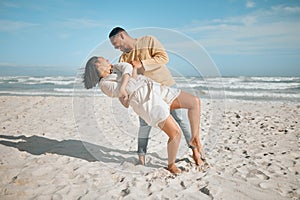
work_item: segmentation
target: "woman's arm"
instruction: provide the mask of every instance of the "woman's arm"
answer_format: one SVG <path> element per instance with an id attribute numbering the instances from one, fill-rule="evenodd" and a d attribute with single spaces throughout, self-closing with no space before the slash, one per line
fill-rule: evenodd
<path id="1" fill-rule="evenodd" d="M 120 87 L 118 97 L 122 105 L 127 108 L 129 107 L 129 96 L 126 90 L 126 87 L 129 81 L 130 77 L 131 76 L 127 73 L 125 74 L 124 74 L 122 78 L 122 82 Z"/>
<path id="2" fill-rule="evenodd" d="M 132 78 L 136 79 L 137 77 L 137 69 L 139 68 L 133 67 L 132 76 Z"/>
<path id="3" fill-rule="evenodd" d="M 132 66 L 128 63 L 119 63 L 114 65 L 114 68 L 118 71 L 122 73 L 122 79 L 121 83 L 122 84 L 118 83 L 117 79 L 112 81 L 113 80 L 101 80 L 99 85 L 102 92 L 111 97 L 118 97 L 122 105 L 127 108 L 129 107 L 129 101 L 128 94 L 126 91 L 126 87 L 132 75 L 133 71 Z"/>
<path id="4" fill-rule="evenodd" d="M 122 80 L 121 85 L 119 91 L 118 97 L 123 106 L 127 108 L 129 107 L 129 101 L 128 94 L 126 91 L 126 87 L 131 77 L 135 78 L 137 73 L 136 70 L 133 69 L 132 65 L 131 65 L 128 63 L 122 62 L 124 63 L 119 63 L 114 65 L 114 66 L 118 71 L 122 72 Z"/>

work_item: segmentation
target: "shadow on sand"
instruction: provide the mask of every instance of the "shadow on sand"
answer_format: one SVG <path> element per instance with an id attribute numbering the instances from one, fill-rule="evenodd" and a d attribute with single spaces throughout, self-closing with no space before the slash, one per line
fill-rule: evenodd
<path id="1" fill-rule="evenodd" d="M 134 164 L 139 163 L 135 152 L 131 151 L 127 151 L 109 148 L 91 143 L 78 140 L 66 140 L 60 141 L 39 136 L 33 136 L 27 137 L 23 135 L 19 136 L 14 136 L 0 135 L 0 139 L 7 139 L 5 140 L 0 140 L 0 144 L 7 146 L 16 148 L 21 151 L 25 151 L 31 154 L 36 155 L 40 155 L 48 153 L 67 156 L 82 159 L 91 162 L 99 161 L 107 163 L 117 163 L 130 162 Z M 162 167 L 154 164 L 150 164 L 146 166 L 157 168 Z M 159 159 L 163 160 L 165 159 L 161 158 L 156 154 L 151 154 Z"/>

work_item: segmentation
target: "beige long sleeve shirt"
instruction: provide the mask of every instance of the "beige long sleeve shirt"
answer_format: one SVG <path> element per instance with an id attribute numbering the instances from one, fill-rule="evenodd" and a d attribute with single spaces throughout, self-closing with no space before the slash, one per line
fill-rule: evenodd
<path id="1" fill-rule="evenodd" d="M 140 69 L 137 73 L 142 74 L 163 85 L 171 86 L 175 84 L 175 82 L 169 70 L 166 66 L 166 64 L 169 60 L 168 56 L 165 50 L 162 45 L 155 37 L 151 36 L 144 36 L 136 39 L 135 47 L 131 52 L 122 54 L 119 61 L 122 62 L 128 62 L 136 60 L 141 61 L 145 70 L 143 73 Z"/>

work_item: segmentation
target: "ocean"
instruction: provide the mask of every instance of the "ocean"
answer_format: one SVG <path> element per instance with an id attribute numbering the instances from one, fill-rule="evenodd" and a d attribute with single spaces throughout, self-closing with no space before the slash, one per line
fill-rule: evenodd
<path id="1" fill-rule="evenodd" d="M 211 77 L 207 78 L 199 77 L 174 77 L 177 83 L 177 87 L 206 99 L 208 98 L 215 99 L 231 99 L 254 100 L 279 101 L 285 101 L 300 102 L 300 77 Z M 81 78 L 74 76 L 2 76 L 0 79 L 0 95 L 33 96 L 105 96 L 97 87 L 89 90 L 84 89 Z"/>

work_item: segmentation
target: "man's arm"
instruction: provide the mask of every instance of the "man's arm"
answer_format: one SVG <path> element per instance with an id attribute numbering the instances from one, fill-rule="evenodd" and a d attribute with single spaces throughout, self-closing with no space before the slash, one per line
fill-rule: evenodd
<path id="1" fill-rule="evenodd" d="M 144 42 L 142 47 L 140 47 L 143 51 L 147 49 L 148 52 L 146 53 L 150 55 L 150 58 L 142 60 L 134 60 L 130 62 L 135 69 L 136 67 L 139 71 L 139 72 L 143 74 L 146 71 L 150 71 L 160 67 L 165 64 L 168 63 L 169 59 L 168 55 L 161 43 L 154 37 L 152 36 L 147 36 L 148 42 L 147 40 L 146 45 Z"/>
<path id="2" fill-rule="evenodd" d="M 140 61 L 145 71 L 149 71 L 154 69 L 162 65 L 164 65 L 168 63 L 169 59 L 168 55 L 163 46 L 155 37 L 151 36 L 149 40 L 148 47 L 151 58 L 149 59 L 142 60 Z"/>

